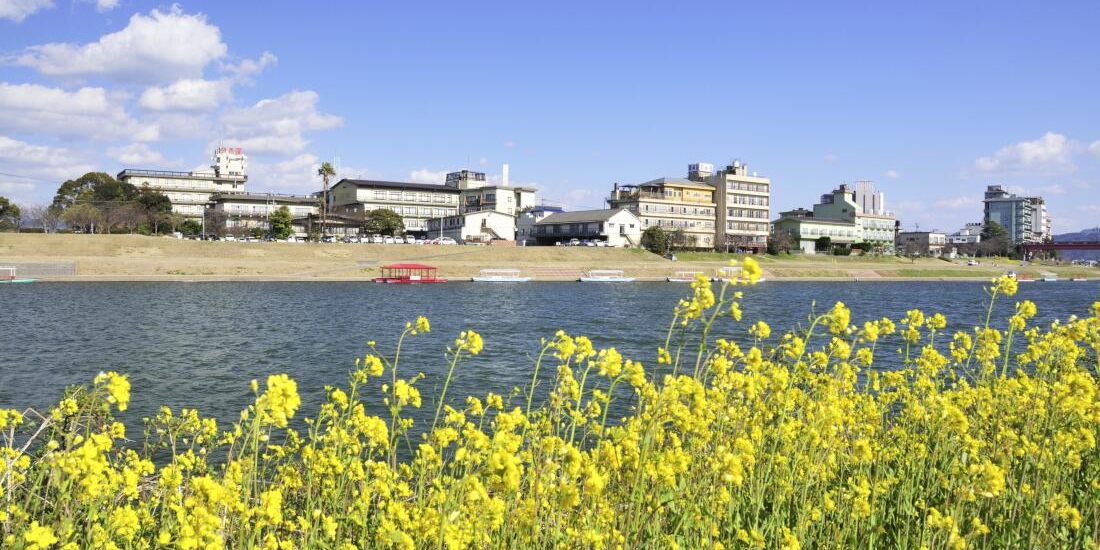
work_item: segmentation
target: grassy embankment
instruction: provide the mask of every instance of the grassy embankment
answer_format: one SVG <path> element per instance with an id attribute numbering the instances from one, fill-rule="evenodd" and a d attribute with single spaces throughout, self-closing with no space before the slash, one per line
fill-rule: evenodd
<path id="1" fill-rule="evenodd" d="M 254 243 L 182 241 L 170 238 L 123 235 L 53 235 L 0 233 L 0 263 L 75 263 L 77 280 L 362 280 L 380 274 L 379 266 L 396 262 L 421 262 L 438 267 L 441 276 L 460 279 L 475 275 L 484 267 L 518 268 L 538 280 L 572 280 L 588 269 L 621 269 L 642 280 L 661 280 L 677 271 L 699 271 L 710 274 L 736 256 L 717 253 L 680 252 L 676 263 L 641 250 L 578 247 L 428 246 L 406 245 Z M 986 280 L 1012 268 L 1022 276 L 1037 278 L 1044 272 L 1053 272 L 1063 279 L 1074 276 L 1099 277 L 1097 270 L 1066 266 L 1019 266 L 1019 262 L 1008 260 L 984 260 L 981 266 L 967 266 L 964 261 L 916 259 L 788 255 L 758 258 L 768 280 L 824 279 L 831 280 L 869 280 L 899 278 L 973 279 Z"/>

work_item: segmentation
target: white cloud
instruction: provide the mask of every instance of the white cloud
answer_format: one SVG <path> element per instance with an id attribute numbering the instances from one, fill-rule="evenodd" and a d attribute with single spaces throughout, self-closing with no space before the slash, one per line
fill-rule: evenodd
<path id="1" fill-rule="evenodd" d="M 360 167 L 344 165 L 336 166 L 334 165 L 337 170 L 335 181 L 346 178 L 349 179 L 374 180 L 384 179 L 383 175 L 375 172 L 371 169 Z"/>
<path id="2" fill-rule="evenodd" d="M 58 148 L 33 144 L 0 135 L 0 172 L 20 175 L 24 178 L 13 178 L 9 175 L 3 179 L 12 185 L 39 187 L 43 187 L 51 193 L 56 189 L 56 184 L 52 187 L 48 181 L 56 181 L 58 185 L 66 179 L 76 178 L 87 172 L 95 170 L 95 164 L 89 160 L 87 155 L 64 148 Z M 32 180 L 38 182 L 32 184 L 27 181 Z"/>
<path id="3" fill-rule="evenodd" d="M 985 173 L 1008 171 L 1059 172 L 1073 171 L 1075 167 L 1072 161 L 1072 154 L 1079 147 L 1078 143 L 1067 139 L 1065 135 L 1048 132 L 1043 137 L 1033 141 L 1025 141 L 1003 147 L 991 156 L 981 157 L 975 161 L 976 168 Z"/>
<path id="4" fill-rule="evenodd" d="M 262 100 L 250 107 L 230 110 L 222 115 L 220 120 L 223 128 L 227 143 L 233 143 L 255 153 L 297 154 L 303 151 L 309 142 L 301 135 L 308 131 L 329 129 L 342 125 L 343 120 L 339 117 L 318 112 L 317 107 L 318 95 L 311 91 L 294 91 L 273 99 Z"/>
<path id="5" fill-rule="evenodd" d="M 118 7 L 119 3 L 119 0 L 96 0 L 96 8 L 98 12 L 103 13 L 110 11 Z"/>
<path id="6" fill-rule="evenodd" d="M 485 166 L 488 164 L 488 160 L 487 157 L 481 157 L 479 160 L 479 165 L 481 166 Z"/>
<path id="7" fill-rule="evenodd" d="M 156 127 L 140 124 L 129 116 L 124 109 L 124 98 L 109 93 L 104 88 L 84 87 L 74 92 L 33 84 L 14 84 L 0 83 L 0 132 L 11 131 L 67 138 L 111 139 L 121 137 L 143 141 L 156 140 L 159 135 Z"/>
<path id="8" fill-rule="evenodd" d="M 134 165 L 154 166 L 163 165 L 165 161 L 164 157 L 158 152 L 153 150 L 143 143 L 133 143 L 126 146 L 110 148 L 108 151 L 108 155 L 122 163 L 134 167 L 140 167 Z"/>
<path id="9" fill-rule="evenodd" d="M 150 87 L 143 92 L 138 103 L 144 109 L 155 111 L 167 111 L 171 110 L 186 111 L 205 111 L 214 109 L 232 98 L 231 83 L 226 80 L 180 79 L 166 87 Z"/>
<path id="10" fill-rule="evenodd" d="M 1100 140 L 1098 140 L 1089 145 L 1088 150 L 1096 156 L 1100 157 Z"/>
<path id="11" fill-rule="evenodd" d="M 1082 205 L 1078 207 L 1080 211 L 1091 214 L 1100 215 L 1100 204 L 1092 204 L 1090 205 Z"/>
<path id="12" fill-rule="evenodd" d="M 503 144 L 504 147 L 509 148 L 513 148 L 516 146 L 515 145 L 514 141 L 510 140 L 506 140 Z"/>
<path id="13" fill-rule="evenodd" d="M 898 173 L 896 170 L 890 170 L 886 171 L 885 176 L 888 178 L 895 179 L 900 177 L 899 171 Z"/>
<path id="14" fill-rule="evenodd" d="M 319 164 L 318 159 L 315 155 L 308 153 L 303 153 L 279 162 L 269 163 L 258 160 L 250 160 L 249 169 L 249 187 L 254 192 L 263 192 L 269 190 L 286 193 L 299 194 L 306 194 L 321 190 L 321 182 L 316 173 Z"/>
<path id="15" fill-rule="evenodd" d="M 982 197 L 978 196 L 962 196 L 938 200 L 934 204 L 937 208 L 942 209 L 958 210 L 962 209 L 973 210 L 982 208 Z"/>
<path id="16" fill-rule="evenodd" d="M 127 27 L 120 31 L 102 36 L 97 42 L 84 45 L 54 43 L 28 47 L 23 54 L 14 59 L 15 64 L 34 68 L 45 75 L 77 77 L 99 75 L 139 82 L 166 82 L 181 78 L 200 78 L 205 65 L 226 55 L 227 47 L 221 40 L 220 29 L 207 23 L 204 14 L 186 15 L 176 4 L 165 13 L 155 9 L 147 15 L 134 14 Z"/>
<path id="17" fill-rule="evenodd" d="M 1045 186 L 1035 188 L 1031 187 L 1017 186 L 1007 186 L 1006 190 L 1013 194 L 1025 196 L 1061 195 L 1067 192 L 1066 186 L 1060 184 Z"/>
<path id="18" fill-rule="evenodd" d="M 408 177 L 410 182 L 419 183 L 442 184 L 445 182 L 448 171 L 432 171 L 425 168 L 411 172 Z"/>
<path id="19" fill-rule="evenodd" d="M 839 160 L 839 157 L 835 154 L 828 154 L 823 157 L 823 160 L 827 163 L 834 163 Z"/>
<path id="20" fill-rule="evenodd" d="M 0 19 L 8 19 L 17 23 L 21 22 L 27 17 L 42 9 L 54 7 L 52 0 L 0 0 Z"/>
<path id="21" fill-rule="evenodd" d="M 235 81 L 243 83 L 251 83 L 252 77 L 259 75 L 264 69 L 277 63 L 277 57 L 272 53 L 265 51 L 258 60 L 252 60 L 246 59 L 236 64 L 225 63 L 220 66 L 221 71 L 230 75 Z"/>

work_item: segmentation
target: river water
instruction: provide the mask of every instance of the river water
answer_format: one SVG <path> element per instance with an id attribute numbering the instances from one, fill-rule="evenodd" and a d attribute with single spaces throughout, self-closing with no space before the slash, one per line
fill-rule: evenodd
<path id="1" fill-rule="evenodd" d="M 304 414 L 314 414 L 325 385 L 343 385 L 369 339 L 389 353 L 405 323 L 423 314 L 432 322 L 431 334 L 410 338 L 401 354 L 400 371 L 406 375 L 423 371 L 428 377 L 419 384 L 426 396 L 441 384 L 446 369 L 445 348 L 463 330 L 471 328 L 484 335 L 484 353 L 461 363 L 448 394 L 454 397 L 507 392 L 529 384 L 540 338 L 552 338 L 558 329 L 589 336 L 598 347 L 615 346 L 624 356 L 654 367 L 656 346 L 663 341 L 676 302 L 690 292 L 688 285 L 664 283 L 604 284 L 559 283 L 493 284 L 459 283 L 413 286 L 360 283 L 172 283 L 64 283 L 0 285 L 0 408 L 44 407 L 56 402 L 67 385 L 87 383 L 100 371 L 113 370 L 129 374 L 134 389 L 131 410 L 125 415 L 134 429 L 160 405 L 198 408 L 202 415 L 231 421 L 252 399 L 248 381 L 279 372 L 289 373 L 299 384 Z M 912 307 L 947 315 L 949 332 L 982 322 L 987 304 L 982 282 L 767 282 L 745 290 L 743 323 L 722 322 L 715 334 L 744 340 L 748 325 L 763 318 L 773 327 L 772 341 L 807 318 L 815 301 L 819 313 L 841 300 L 850 306 L 854 324 L 886 316 L 898 320 Z M 1017 297 L 1000 300 L 994 314 L 1002 326 L 1017 300 L 1032 299 L 1039 307 L 1038 321 L 1087 315 L 1089 306 L 1100 298 L 1100 282 L 1022 283 Z M 545 391 L 553 369 L 545 368 L 541 389 Z"/>

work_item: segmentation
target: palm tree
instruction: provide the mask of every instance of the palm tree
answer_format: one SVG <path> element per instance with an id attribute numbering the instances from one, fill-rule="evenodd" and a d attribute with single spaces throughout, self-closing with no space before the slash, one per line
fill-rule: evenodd
<path id="1" fill-rule="evenodd" d="M 327 214 L 327 195 L 329 180 L 330 176 L 335 176 L 336 172 L 332 164 L 326 161 L 322 163 L 317 173 L 323 178 L 323 192 L 321 200 L 322 225 L 321 230 L 322 237 L 326 234 Z"/>

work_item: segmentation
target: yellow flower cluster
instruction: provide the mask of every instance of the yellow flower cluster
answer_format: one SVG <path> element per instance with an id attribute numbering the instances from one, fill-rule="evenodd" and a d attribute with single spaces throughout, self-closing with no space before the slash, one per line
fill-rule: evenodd
<path id="1" fill-rule="evenodd" d="M 1100 359 L 1100 302 L 1086 316 L 1053 323 L 1047 330 L 1026 327 L 1038 308 L 1022 301 L 1004 325 L 988 324 L 936 340 L 948 318 L 914 309 L 900 319 L 861 320 L 842 302 L 766 347 L 773 328 L 762 320 L 738 331 L 755 338 L 744 350 L 712 322 L 741 297 L 698 289 L 679 309 L 667 341 L 658 344 L 657 375 L 612 348 L 598 349 L 588 337 L 559 333 L 541 344 L 528 391 L 446 399 L 447 385 L 463 376 L 458 359 L 472 360 L 485 346 L 478 332 L 466 330 L 455 340 L 442 390 L 422 397 L 417 376 L 398 377 L 399 343 L 391 358 L 373 353 L 359 359 L 346 387 L 326 387 L 323 402 L 297 431 L 289 422 L 303 405 L 295 381 L 285 374 L 270 376 L 251 408 L 226 430 L 194 411 L 163 408 L 147 422 L 142 446 L 122 445 L 126 428 L 110 416 L 130 400 L 125 376 L 104 373 L 89 390 L 71 390 L 48 415 L 0 409 L 0 547 L 16 550 L 74 549 L 525 548 L 827 548 L 863 546 L 913 548 L 1094 548 L 1100 517 Z M 1014 291 L 1007 280 L 997 280 L 988 292 L 994 298 Z M 540 367 L 555 374 L 549 388 L 537 388 Z M 406 335 L 429 330 L 424 318 L 406 326 Z M 436 402 L 434 418 L 416 411 L 425 399 Z"/>

